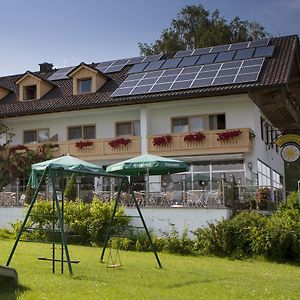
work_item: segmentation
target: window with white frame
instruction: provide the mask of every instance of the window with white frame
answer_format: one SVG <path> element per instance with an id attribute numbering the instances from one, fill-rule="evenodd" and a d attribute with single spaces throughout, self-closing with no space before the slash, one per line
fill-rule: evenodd
<path id="1" fill-rule="evenodd" d="M 85 139 L 95 139 L 96 135 L 96 126 L 94 125 L 85 125 L 83 126 L 76 126 L 68 127 L 68 140 Z"/>
<path id="2" fill-rule="evenodd" d="M 259 160 L 258 161 L 258 182 L 259 186 L 271 186 L 271 168 L 269 167 L 265 164 Z"/>
<path id="3" fill-rule="evenodd" d="M 134 121 L 120 122 L 116 123 L 116 136 L 140 136 L 140 123 L 139 119 Z"/>
<path id="4" fill-rule="evenodd" d="M 25 130 L 23 136 L 23 140 L 24 144 L 37 143 L 44 143 L 48 141 L 49 139 L 49 129 L 36 129 L 32 130 Z"/>

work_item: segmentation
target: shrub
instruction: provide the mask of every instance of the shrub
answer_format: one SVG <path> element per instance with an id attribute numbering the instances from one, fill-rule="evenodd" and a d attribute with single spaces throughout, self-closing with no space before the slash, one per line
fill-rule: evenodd
<path id="1" fill-rule="evenodd" d="M 66 186 L 66 188 L 64 192 L 66 199 L 70 201 L 75 201 L 76 199 L 77 194 L 75 180 L 75 176 L 73 173 L 69 180 Z"/>
<path id="2" fill-rule="evenodd" d="M 206 228 L 202 229 L 198 229 L 195 231 L 196 241 L 194 250 L 199 254 L 211 254 L 219 256 L 228 256 L 234 258 L 245 258 L 252 257 L 260 253 L 264 247 L 264 229 L 266 222 L 266 218 L 254 212 L 242 212 L 227 220 L 223 220 L 215 225 L 211 224 Z"/>
<path id="3" fill-rule="evenodd" d="M 103 241 L 108 228 L 109 221 L 112 215 L 114 206 L 114 202 L 105 203 L 94 198 L 93 203 L 85 204 L 81 201 L 75 202 L 65 202 L 64 209 L 64 218 L 67 234 L 71 232 L 72 238 L 68 238 L 68 242 L 80 244 L 95 244 L 99 245 Z M 59 230 L 59 225 L 56 211 L 54 218 L 53 215 L 53 206 L 52 201 L 37 201 L 33 207 L 26 226 L 28 230 L 24 234 L 24 238 L 31 240 L 40 240 L 61 241 L 61 236 Z M 131 219 L 125 215 L 124 208 L 120 207 L 117 211 L 112 227 L 111 235 L 115 234 L 118 231 L 125 230 Z M 18 222 L 13 225 L 16 232 L 20 229 L 21 223 Z M 53 223 L 54 219 L 55 230 L 54 234 L 52 229 Z"/>
<path id="4" fill-rule="evenodd" d="M 299 201 L 297 193 L 291 194 L 286 203 L 281 204 L 278 210 L 268 221 L 266 231 L 266 256 L 271 259 L 275 260 L 284 261 L 300 261 L 300 210 Z"/>

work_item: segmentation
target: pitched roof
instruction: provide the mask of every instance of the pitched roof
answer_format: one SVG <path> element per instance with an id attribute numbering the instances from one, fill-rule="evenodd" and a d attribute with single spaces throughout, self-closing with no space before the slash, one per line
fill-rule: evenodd
<path id="1" fill-rule="evenodd" d="M 72 79 L 57 80 L 53 89 L 39 100 L 21 101 L 18 100 L 19 95 L 18 86 L 14 83 L 24 75 L 17 75 L 0 77 L 0 85 L 14 91 L 1 100 L 0 107 L 0 117 L 5 117 L 66 111 L 102 107 L 113 106 L 122 104 L 127 105 L 141 103 L 148 103 L 161 101 L 176 100 L 188 98 L 198 98 L 210 96 L 243 93 L 260 89 L 279 87 L 287 84 L 294 55 L 299 49 L 299 40 L 297 35 L 283 37 L 271 38 L 270 45 L 275 45 L 274 53 L 272 57 L 266 59 L 258 79 L 256 82 L 233 84 L 228 85 L 212 86 L 186 90 L 171 91 L 140 95 L 117 97 L 110 97 L 117 87 L 125 80 L 129 67 L 125 67 L 120 72 L 110 73 L 110 80 L 96 92 L 88 94 L 73 95 L 72 90 Z M 52 71 L 44 74 L 34 73 L 33 74 L 47 80 L 55 71 Z"/>

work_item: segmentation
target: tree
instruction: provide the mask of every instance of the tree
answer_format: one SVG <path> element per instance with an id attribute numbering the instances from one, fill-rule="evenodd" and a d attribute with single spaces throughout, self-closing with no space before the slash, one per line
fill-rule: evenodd
<path id="1" fill-rule="evenodd" d="M 66 188 L 64 192 L 65 196 L 68 201 L 75 201 L 76 199 L 77 192 L 76 190 L 76 186 L 75 177 L 73 173 L 69 180 L 67 184 Z"/>
<path id="2" fill-rule="evenodd" d="M 161 36 L 153 43 L 139 43 L 140 51 L 142 55 L 149 55 L 158 54 L 162 52 L 172 55 L 176 52 L 180 50 L 199 48 L 237 42 L 249 41 L 259 39 L 268 36 L 263 26 L 256 22 L 250 22 L 247 20 L 242 20 L 238 17 L 233 18 L 229 23 L 224 17 L 220 16 L 220 12 L 216 10 L 211 13 L 210 11 L 205 9 L 201 4 L 197 5 L 188 5 L 182 8 L 175 19 L 172 20 L 170 28 L 163 30 Z"/>

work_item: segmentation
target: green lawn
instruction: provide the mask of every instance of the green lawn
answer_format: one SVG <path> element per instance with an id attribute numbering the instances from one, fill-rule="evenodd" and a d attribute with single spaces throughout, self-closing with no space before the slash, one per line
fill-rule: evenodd
<path id="1" fill-rule="evenodd" d="M 0 289 L 0 300 L 21 299 L 39 300 L 46 299 L 76 300 L 81 299 L 159 299 L 277 299 L 300 299 L 300 267 L 259 261 L 237 261 L 208 257 L 184 257 L 164 254 L 160 255 L 164 270 L 158 269 L 152 253 L 121 252 L 122 269 L 107 269 L 105 264 L 99 264 L 100 250 L 97 248 L 70 246 L 71 259 L 81 259 L 80 264 L 74 266 L 74 276 L 70 278 L 67 272 L 63 275 L 58 274 L 52 275 L 51 270 L 51 263 L 36 260 L 38 256 L 50 256 L 50 245 L 27 243 L 20 243 L 13 259 L 11 266 L 16 268 L 19 274 L 20 286 L 16 291 Z M 0 240 L 0 264 L 4 264 L 7 258 L 13 242 L 12 240 Z"/>

